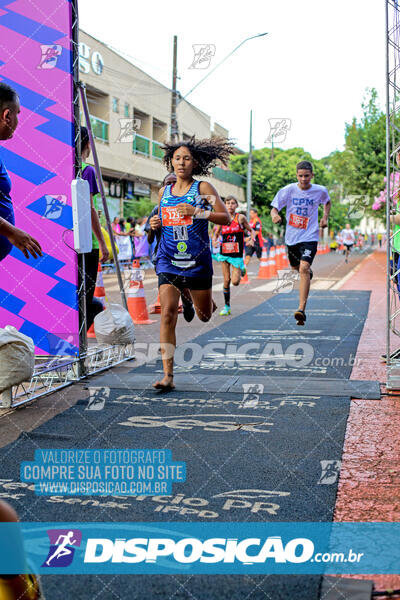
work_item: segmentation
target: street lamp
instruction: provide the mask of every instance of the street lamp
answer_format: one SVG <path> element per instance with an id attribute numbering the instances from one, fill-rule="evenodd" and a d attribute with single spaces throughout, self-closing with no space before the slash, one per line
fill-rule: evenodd
<path id="1" fill-rule="evenodd" d="M 246 42 L 252 39 L 265 36 L 269 33 L 267 32 L 263 33 L 252 36 L 245 39 L 237 46 L 219 63 L 210 71 L 184 96 L 179 98 L 178 102 L 185 100 L 196 88 L 207 78 L 221 65 L 235 52 Z"/>

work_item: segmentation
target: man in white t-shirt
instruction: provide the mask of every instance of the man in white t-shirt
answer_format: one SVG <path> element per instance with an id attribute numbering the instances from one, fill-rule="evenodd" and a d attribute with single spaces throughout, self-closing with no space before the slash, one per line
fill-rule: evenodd
<path id="1" fill-rule="evenodd" d="M 279 224 L 283 218 L 278 213 L 286 207 L 286 229 L 285 240 L 288 250 L 288 257 L 292 269 L 298 271 L 300 275 L 299 306 L 294 315 L 298 325 L 304 325 L 306 318 L 305 309 L 308 297 L 312 275 L 311 265 L 317 251 L 319 236 L 319 228 L 327 227 L 331 203 L 327 189 L 323 186 L 310 183 L 314 175 L 312 164 L 308 161 L 301 161 L 296 165 L 297 182 L 288 185 L 278 191 L 272 203 L 271 215 L 273 223 Z M 318 209 L 320 204 L 324 204 L 324 213 L 322 219 L 318 223 Z"/>
<path id="2" fill-rule="evenodd" d="M 349 223 L 347 223 L 345 227 L 346 228 L 342 230 L 341 235 L 342 241 L 345 247 L 345 261 L 347 264 L 348 260 L 348 257 L 352 247 L 355 241 L 355 236 L 353 231 L 351 228 Z"/>

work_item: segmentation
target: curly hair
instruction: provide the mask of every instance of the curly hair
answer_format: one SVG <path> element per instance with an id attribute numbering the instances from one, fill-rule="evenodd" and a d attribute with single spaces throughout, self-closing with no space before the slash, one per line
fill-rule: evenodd
<path id="1" fill-rule="evenodd" d="M 187 147 L 192 155 L 197 164 L 194 168 L 193 175 L 208 175 L 211 170 L 219 159 L 226 167 L 230 156 L 234 150 L 234 145 L 233 141 L 222 137 L 214 137 L 210 139 L 197 140 L 193 135 L 189 140 L 174 142 L 166 142 L 162 147 L 165 153 L 163 161 L 169 171 L 173 173 L 172 162 L 172 158 L 175 151 L 181 147 Z"/>

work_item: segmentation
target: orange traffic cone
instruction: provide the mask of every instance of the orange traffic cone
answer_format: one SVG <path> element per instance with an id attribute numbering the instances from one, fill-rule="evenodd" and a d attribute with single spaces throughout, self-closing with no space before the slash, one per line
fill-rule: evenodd
<path id="1" fill-rule="evenodd" d="M 281 270 L 284 268 L 283 265 L 283 246 L 279 245 L 281 246 L 277 246 L 276 251 L 276 266 L 277 270 Z"/>
<path id="2" fill-rule="evenodd" d="M 105 308 L 106 304 L 106 297 L 103 278 L 101 263 L 99 261 L 98 266 L 97 277 L 96 281 L 96 285 L 94 293 L 94 297 L 98 298 Z"/>
<path id="3" fill-rule="evenodd" d="M 127 293 L 127 303 L 130 316 L 135 324 L 150 324 L 154 322 L 154 320 L 150 320 L 149 317 L 145 298 L 143 282 L 141 279 L 138 281 L 131 278 L 131 279 Z"/>
<path id="4" fill-rule="evenodd" d="M 247 269 L 246 267 L 246 272 L 244 276 L 242 277 L 240 281 L 240 285 L 245 284 L 249 284 L 250 282 L 248 276 Z"/>
<path id="5" fill-rule="evenodd" d="M 149 307 L 149 313 L 152 314 L 160 314 L 161 312 L 160 295 L 158 291 L 158 294 L 156 302 Z"/>
<path id="6" fill-rule="evenodd" d="M 106 297 L 104 285 L 103 278 L 101 263 L 99 261 L 98 267 L 94 297 L 98 298 L 101 302 L 103 306 L 103 311 L 106 306 Z M 95 338 L 94 323 L 90 327 L 87 332 L 87 338 Z"/>
<path id="7" fill-rule="evenodd" d="M 152 314 L 160 314 L 161 312 L 160 295 L 158 291 L 158 294 L 156 302 L 149 307 L 149 313 Z M 178 314 L 183 312 L 183 307 L 181 297 L 179 300 L 178 310 Z"/>
<path id="8" fill-rule="evenodd" d="M 276 262 L 276 258 L 275 260 L 276 255 L 276 251 L 274 247 L 272 247 L 270 251 L 269 261 L 270 277 L 268 278 L 275 278 L 278 276 Z"/>
<path id="9" fill-rule="evenodd" d="M 259 272 L 257 278 L 262 279 L 268 279 L 270 278 L 269 269 L 269 262 L 266 248 L 262 248 L 262 256 L 260 261 L 260 265 Z"/>
<path id="10" fill-rule="evenodd" d="M 282 246 L 282 258 L 283 256 L 282 263 L 282 269 L 285 269 L 290 267 L 288 258 L 285 246 Z"/>

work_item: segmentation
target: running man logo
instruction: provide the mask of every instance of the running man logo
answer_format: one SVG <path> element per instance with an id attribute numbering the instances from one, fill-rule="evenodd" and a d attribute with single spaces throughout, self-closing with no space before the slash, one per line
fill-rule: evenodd
<path id="1" fill-rule="evenodd" d="M 210 65 L 212 57 L 215 56 L 216 48 L 215 44 L 193 44 L 192 46 L 194 53 L 194 57 L 189 69 L 207 69 Z"/>
<path id="2" fill-rule="evenodd" d="M 365 214 L 366 208 L 370 205 L 369 195 L 351 195 L 346 198 L 348 202 L 348 207 L 347 218 L 350 219 L 358 219 L 356 220 L 362 219 Z"/>
<path id="3" fill-rule="evenodd" d="M 293 290 L 295 282 L 299 280 L 299 272 L 289 269 L 285 269 L 283 270 L 278 270 L 278 278 L 276 281 L 276 285 L 274 289 L 273 288 L 273 293 L 289 293 Z"/>
<path id="4" fill-rule="evenodd" d="M 89 398 L 88 404 L 85 410 L 92 410 L 96 411 L 103 410 L 105 404 L 109 397 L 110 393 L 110 387 L 105 387 L 97 388 L 91 387 L 93 388 L 89 388 L 90 397 Z"/>
<path id="5" fill-rule="evenodd" d="M 145 277 L 145 273 L 144 269 L 131 269 L 128 273 L 129 277 L 129 281 L 144 281 Z"/>
<path id="6" fill-rule="evenodd" d="M 272 118 L 268 120 L 270 130 L 267 138 L 264 143 L 280 143 L 286 140 L 287 133 L 291 128 L 291 119 L 287 118 Z"/>
<path id="7" fill-rule="evenodd" d="M 51 333 L 47 335 L 48 346 L 49 356 L 54 356 L 56 357 L 47 364 L 47 368 L 59 362 L 59 356 L 70 356 L 75 354 L 75 350 L 79 345 L 79 338 L 78 334 L 74 335 L 70 335 L 65 338 L 67 339 L 62 339 L 63 333 Z"/>
<path id="8" fill-rule="evenodd" d="M 63 49 L 61 45 L 40 45 L 42 56 L 39 65 L 36 67 L 39 69 L 53 69 L 57 64 L 58 58 L 61 54 Z"/>
<path id="9" fill-rule="evenodd" d="M 67 203 L 67 195 L 45 195 L 46 205 L 45 211 L 42 217 L 48 219 L 55 220 L 59 219 L 61 215 L 63 210 Z"/>
<path id="10" fill-rule="evenodd" d="M 48 530 L 47 533 L 49 537 L 50 547 L 47 557 L 42 566 L 43 567 L 68 567 L 72 562 L 74 557 L 75 549 L 81 545 L 82 537 L 82 532 L 79 530 L 56 529 L 52 530 Z"/>
<path id="11" fill-rule="evenodd" d="M 134 141 L 136 136 L 137 131 L 141 126 L 141 119 L 125 118 L 119 118 L 120 128 L 119 138 L 115 141 L 123 143 L 128 142 L 130 143 Z"/>
<path id="12" fill-rule="evenodd" d="M 253 408 L 257 406 L 260 398 L 259 394 L 262 394 L 264 389 L 264 385 L 256 383 L 251 383 L 249 384 L 242 384 L 244 394 L 243 398 L 243 402 L 242 404 L 243 408 Z"/>
<path id="13" fill-rule="evenodd" d="M 340 472 L 341 465 L 341 461 L 337 460 L 324 460 L 320 461 L 322 472 L 318 484 L 322 484 L 329 485 L 336 483 Z"/>

